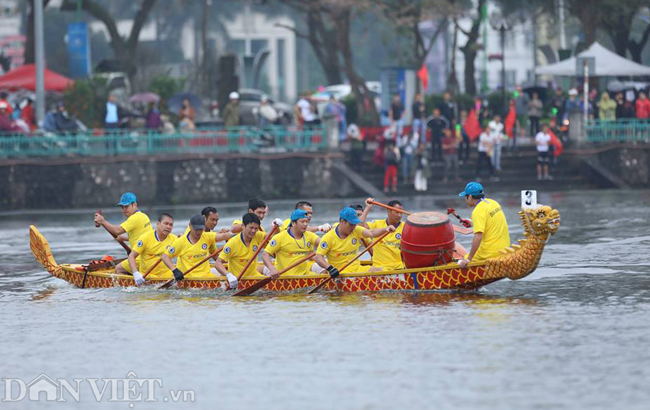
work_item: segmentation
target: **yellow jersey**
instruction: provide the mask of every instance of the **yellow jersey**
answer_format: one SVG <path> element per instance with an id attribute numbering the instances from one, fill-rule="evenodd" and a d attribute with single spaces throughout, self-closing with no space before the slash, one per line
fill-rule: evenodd
<path id="1" fill-rule="evenodd" d="M 243 223 L 242 219 L 237 219 L 233 221 L 231 225 L 243 225 Z M 259 231 L 264 232 L 265 232 L 264 229 L 260 223 Z"/>
<path id="2" fill-rule="evenodd" d="M 315 233 L 307 231 L 303 234 L 303 237 L 299 240 L 294 237 L 290 230 L 283 230 L 282 232 L 274 236 L 265 249 L 267 253 L 274 256 L 276 261 L 275 266 L 278 271 L 282 270 L 313 252 L 315 245 L 319 238 Z M 310 272 L 311 261 L 306 261 L 286 273 L 290 275 L 302 275 Z"/>
<path id="3" fill-rule="evenodd" d="M 484 198 L 475 206 L 471 216 L 473 225 L 474 233 L 483 233 L 482 241 L 472 260 L 477 261 L 488 259 L 499 255 L 501 250 L 511 246 L 507 222 L 501 207 L 495 200 Z"/>
<path id="4" fill-rule="evenodd" d="M 386 236 L 382 241 L 373 247 L 373 258 L 372 256 L 373 267 L 377 267 L 389 270 L 405 268 L 404 267 L 401 255 L 401 240 L 404 223 L 400 222 L 395 231 Z M 386 219 L 372 221 L 368 225 L 369 229 L 382 229 L 388 226 Z"/>
<path id="5" fill-rule="evenodd" d="M 291 225 L 291 221 L 290 218 L 288 218 L 284 220 L 282 226 L 281 225 L 281 230 L 283 231 L 287 230 L 290 226 Z"/>
<path id="6" fill-rule="evenodd" d="M 360 226 L 356 226 L 352 233 L 343 240 L 339 235 L 339 225 L 336 228 L 329 231 L 322 237 L 318 248 L 317 253 L 326 257 L 329 263 L 339 270 L 357 255 L 363 238 L 364 227 Z M 347 272 L 355 272 L 360 270 L 361 265 L 358 259 L 344 270 Z"/>
<path id="7" fill-rule="evenodd" d="M 142 212 L 138 210 L 130 216 L 120 225 L 125 231 L 128 236 L 129 243 L 132 249 L 136 243 L 137 239 L 141 236 L 153 230 L 151 224 L 150 220 L 148 216 Z"/>
<path id="8" fill-rule="evenodd" d="M 264 232 L 258 231 L 247 247 L 244 243 L 243 233 L 233 237 L 227 242 L 219 257 L 221 259 L 229 264 L 228 269 L 233 274 L 238 277 L 246 264 L 257 250 L 265 238 Z M 257 273 L 257 265 L 256 261 L 249 266 L 244 275 L 244 277 L 250 278 L 252 276 L 257 276 L 262 278 L 266 277 Z"/>
<path id="9" fill-rule="evenodd" d="M 177 258 L 176 266 L 184 273 L 196 264 L 212 253 L 216 248 L 216 233 L 212 232 L 204 232 L 196 243 L 192 244 L 189 239 L 189 235 L 185 235 L 177 238 L 165 252 L 170 258 Z M 210 275 L 210 262 L 206 261 L 186 276 L 189 279 L 208 276 Z"/>
<path id="10" fill-rule="evenodd" d="M 171 247 L 174 242 L 178 237 L 171 233 L 166 237 L 164 241 L 160 241 L 158 237 L 157 231 L 154 230 L 145 234 L 138 239 L 133 249 L 134 251 L 138 252 L 139 268 L 140 273 L 144 275 L 152 265 L 156 263 L 165 251 Z M 150 279 L 172 279 L 172 273 L 161 261 L 146 278 Z"/>

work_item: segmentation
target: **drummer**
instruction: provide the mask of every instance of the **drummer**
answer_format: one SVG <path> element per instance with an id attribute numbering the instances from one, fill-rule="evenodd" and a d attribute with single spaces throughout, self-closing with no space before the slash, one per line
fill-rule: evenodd
<path id="1" fill-rule="evenodd" d="M 395 227 L 391 225 L 383 228 L 367 229 L 360 225 L 362 222 L 359 218 L 356 211 L 349 207 L 344 207 L 339 214 L 339 225 L 325 234 L 322 238 L 315 257 L 316 265 L 321 268 L 321 273 L 327 270 L 331 277 L 337 277 L 339 274 L 339 270 L 349 263 L 352 259 L 356 257 L 359 251 L 360 243 L 363 238 L 374 238 L 379 236 L 386 232 L 395 232 Z M 346 270 L 346 272 L 355 272 L 360 271 L 361 265 L 357 258 Z"/>
<path id="2" fill-rule="evenodd" d="M 373 248 L 374 252 L 372 258 L 373 265 L 368 271 L 375 271 L 403 269 L 404 266 L 401 255 L 401 242 L 402 232 L 404 225 L 402 222 L 402 213 L 387 209 L 387 217 L 384 219 L 375 220 L 367 224 L 368 229 L 385 228 L 392 225 L 396 230 L 386 237 Z M 366 207 L 360 218 L 364 223 L 373 205 L 374 198 L 368 198 L 366 201 Z M 388 201 L 388 206 L 403 210 L 403 206 L 401 202 L 397 200 Z"/>
<path id="3" fill-rule="evenodd" d="M 499 203 L 492 199 L 485 198 L 484 190 L 481 184 L 477 182 L 469 182 L 466 186 L 464 191 L 459 194 L 460 197 L 464 197 L 467 205 L 471 208 L 473 208 L 471 222 L 474 232 L 474 236 L 469 254 L 465 258 L 458 261 L 458 264 L 462 267 L 466 267 L 470 261 L 479 261 L 498 256 L 501 250 L 505 249 L 511 245 L 509 234 L 508 225 L 504 213 Z"/>

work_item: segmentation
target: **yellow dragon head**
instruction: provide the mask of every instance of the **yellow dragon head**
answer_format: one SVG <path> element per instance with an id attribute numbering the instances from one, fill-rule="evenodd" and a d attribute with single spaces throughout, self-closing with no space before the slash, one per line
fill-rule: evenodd
<path id="1" fill-rule="evenodd" d="M 559 228 L 560 222 L 560 215 L 559 211 L 548 206 L 540 205 L 535 209 L 523 209 L 519 214 L 526 233 L 541 239 L 547 239 L 549 234 L 554 235 Z"/>

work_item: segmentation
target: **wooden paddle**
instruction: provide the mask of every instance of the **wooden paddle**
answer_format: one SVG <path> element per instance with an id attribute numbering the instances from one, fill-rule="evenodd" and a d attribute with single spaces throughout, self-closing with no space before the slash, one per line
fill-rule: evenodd
<path id="1" fill-rule="evenodd" d="M 275 225 L 272 229 L 267 235 L 264 240 L 260 245 L 251 258 L 244 267 L 237 277 L 238 282 L 243 276 L 246 271 L 250 266 L 256 259 L 261 250 L 264 248 L 279 228 L 279 226 Z"/>
<path id="2" fill-rule="evenodd" d="M 143 276 L 143 279 L 147 279 L 146 278 L 162 261 L 162 260 L 160 257 L 147 271 Z"/>
<path id="3" fill-rule="evenodd" d="M 117 239 L 118 243 L 123 247 L 127 254 L 127 255 L 131 253 L 131 248 L 121 240 L 115 235 L 111 232 L 104 226 L 104 227 L 109 234 L 115 239 Z M 97 210 L 97 213 L 101 215 L 101 210 Z M 98 228 L 100 225 L 96 223 L 95 222 L 95 226 Z"/>
<path id="4" fill-rule="evenodd" d="M 264 287 L 270 282 L 275 279 L 271 277 L 267 277 L 246 288 L 241 290 L 232 296 L 247 296 Z M 290 270 L 312 258 L 317 253 L 313 252 L 312 253 L 301 259 L 291 264 L 287 267 L 277 273 L 281 275 Z"/>
<path id="5" fill-rule="evenodd" d="M 366 252 L 367 252 L 384 239 L 388 235 L 392 232 L 389 231 L 384 233 L 371 243 L 368 248 L 365 249 L 357 255 L 339 270 L 339 274 L 340 273 L 358 259 Z M 318 285 L 308 292 L 309 295 L 315 293 L 326 284 L 333 279 L 331 276 L 326 279 Z"/>
<path id="6" fill-rule="evenodd" d="M 407 211 L 390 206 L 387 205 L 376 201 L 371 201 L 370 203 L 386 209 L 407 215 L 411 215 L 412 213 Z M 472 229 L 471 229 L 455 225 L 452 224 L 454 231 L 460 234 L 466 235 L 474 233 Z"/>
<path id="7" fill-rule="evenodd" d="M 203 259 L 190 268 L 183 274 L 184 276 L 188 274 L 201 265 L 205 262 L 219 255 L 220 252 L 222 251 L 223 247 L 222 247 L 218 249 L 213 253 L 207 256 Z M 175 279 L 173 278 L 165 282 L 156 289 L 165 289 L 172 285 L 175 281 Z M 154 268 L 153 267 L 149 269 L 151 270 L 150 271 Z M 147 274 L 149 273 L 148 271 Z"/>

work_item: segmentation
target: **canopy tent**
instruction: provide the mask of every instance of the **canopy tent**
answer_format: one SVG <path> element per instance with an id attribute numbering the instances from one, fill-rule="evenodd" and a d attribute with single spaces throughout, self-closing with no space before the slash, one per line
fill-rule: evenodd
<path id="1" fill-rule="evenodd" d="M 575 56 L 557 63 L 536 68 L 535 73 L 539 75 L 576 76 L 576 63 L 577 57 L 586 58 L 594 58 L 595 62 L 595 72 L 590 76 L 646 76 L 650 75 L 650 67 L 642 65 L 627 59 L 607 49 L 595 41 L 588 49 Z"/>
<path id="2" fill-rule="evenodd" d="M 34 64 L 28 64 L 17 68 L 8 72 L 0 77 L 0 89 L 17 90 L 22 89 L 35 90 L 36 84 L 36 69 Z M 66 77 L 45 68 L 44 73 L 45 91 L 64 92 L 69 86 L 74 85 L 74 81 Z"/>

